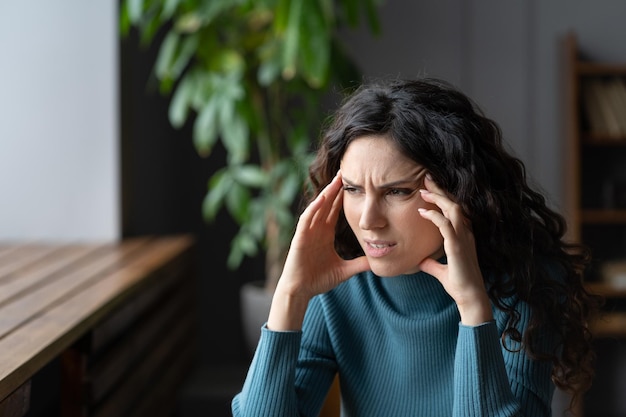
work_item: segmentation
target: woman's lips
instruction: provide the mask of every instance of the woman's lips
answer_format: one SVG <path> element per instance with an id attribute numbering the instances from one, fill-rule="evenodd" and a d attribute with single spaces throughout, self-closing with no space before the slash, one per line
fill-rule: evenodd
<path id="1" fill-rule="evenodd" d="M 395 249 L 396 245 L 395 243 L 386 241 L 370 240 L 365 240 L 365 251 L 368 256 L 376 258 L 385 256 Z"/>

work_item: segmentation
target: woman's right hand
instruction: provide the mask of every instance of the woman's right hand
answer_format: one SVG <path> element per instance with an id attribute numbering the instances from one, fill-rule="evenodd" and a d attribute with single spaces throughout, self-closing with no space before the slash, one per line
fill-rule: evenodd
<path id="1" fill-rule="evenodd" d="M 343 260 L 334 249 L 335 228 L 343 202 L 341 176 L 339 172 L 335 177 L 310 204 L 300 216 L 279 282 L 275 292 L 268 322 L 268 328 L 274 330 L 300 330 L 309 300 L 314 296 L 328 291 L 357 273 L 367 270 L 369 266 L 365 256 L 350 260 Z"/>

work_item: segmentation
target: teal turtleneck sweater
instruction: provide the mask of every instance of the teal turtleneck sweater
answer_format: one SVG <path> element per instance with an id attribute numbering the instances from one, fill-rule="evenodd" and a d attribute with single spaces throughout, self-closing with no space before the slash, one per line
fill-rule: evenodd
<path id="1" fill-rule="evenodd" d="M 342 417 L 460 416 L 549 416 L 553 389 L 550 364 L 531 360 L 523 351 L 511 352 L 501 346 L 501 337 L 508 317 L 501 311 L 494 309 L 495 320 L 475 327 L 461 325 L 456 305 L 436 279 L 425 273 L 388 278 L 379 278 L 368 272 L 357 275 L 331 291 L 313 298 L 310 302 L 301 332 L 274 332 L 264 328 L 242 392 L 233 399 L 232 408 L 234 417 L 262 417 L 317 416 L 335 374 L 339 372 L 342 401 Z M 520 314 L 519 330 L 523 331 L 528 322 L 530 311 L 525 303 L 517 302 L 515 307 Z"/>

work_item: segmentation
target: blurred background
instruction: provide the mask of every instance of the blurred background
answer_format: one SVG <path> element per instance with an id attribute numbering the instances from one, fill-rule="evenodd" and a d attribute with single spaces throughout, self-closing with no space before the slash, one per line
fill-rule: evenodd
<path id="1" fill-rule="evenodd" d="M 209 157 L 201 157 L 193 146 L 191 123 L 173 129 L 168 119 L 169 97 L 161 94 L 152 69 L 159 49 L 156 43 L 142 46 L 135 30 L 122 38 L 119 28 L 120 6 L 117 1 L 35 0 L 27 2 L 0 1 L 0 199 L 0 240 L 111 241 L 146 234 L 192 234 L 196 239 L 197 310 L 199 315 L 197 362 L 180 394 L 180 415 L 225 415 L 230 398 L 238 390 L 249 359 L 241 324 L 239 289 L 244 283 L 260 279 L 264 267 L 262 257 L 246 258 L 236 270 L 226 268 L 230 240 L 239 228 L 227 214 L 218 214 L 216 222 L 208 223 L 201 215 L 208 178 L 224 164 L 225 152 L 218 146 Z M 562 40 L 569 31 L 574 31 L 588 58 L 599 61 L 626 62 L 626 2 L 619 0 L 566 0 L 540 1 L 452 0 L 407 2 L 386 0 L 377 8 L 381 31 L 377 36 L 363 26 L 340 33 L 344 44 L 365 78 L 432 76 L 448 79 L 474 98 L 488 116 L 499 122 L 511 150 L 525 162 L 533 183 L 546 192 L 551 205 L 566 212 L 567 167 L 565 158 L 567 142 L 564 131 Z M 625 342 L 616 340 L 604 353 L 610 357 L 610 374 L 601 374 L 605 394 L 626 385 Z M 624 400 L 616 395 L 594 401 L 600 415 L 626 415 Z M 337 104 L 333 102 L 319 112 L 327 112 Z"/>

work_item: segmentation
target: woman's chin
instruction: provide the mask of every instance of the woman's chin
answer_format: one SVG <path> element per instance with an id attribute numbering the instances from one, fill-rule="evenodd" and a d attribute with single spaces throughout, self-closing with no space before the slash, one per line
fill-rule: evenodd
<path id="1" fill-rule="evenodd" d="M 396 263 L 388 262 L 384 262 L 378 261 L 374 259 L 368 259 L 371 270 L 375 275 L 384 278 L 388 277 L 392 277 L 411 274 L 419 272 L 420 270 L 419 266 L 403 266 Z"/>

